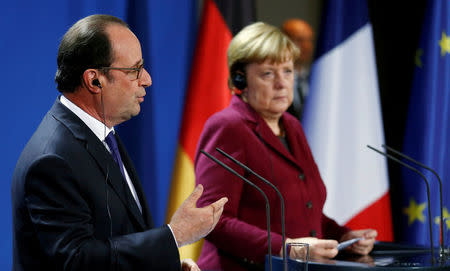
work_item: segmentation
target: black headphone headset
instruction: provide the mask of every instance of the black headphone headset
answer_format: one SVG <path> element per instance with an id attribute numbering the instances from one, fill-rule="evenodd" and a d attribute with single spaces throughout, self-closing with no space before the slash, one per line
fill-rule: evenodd
<path id="1" fill-rule="evenodd" d="M 109 203 L 108 183 L 109 181 L 109 166 L 107 163 L 106 168 L 105 186 L 106 200 L 106 207 L 109 220 L 110 224 L 110 237 L 114 236 L 113 235 L 113 224 Z M 102 87 L 98 79 L 94 79 L 92 82 L 93 85 L 99 87 L 101 91 L 100 90 L 101 98 L 102 113 L 104 128 L 104 136 L 106 139 L 106 128 L 105 113 L 103 100 L 103 96 Z"/>
<path id="2" fill-rule="evenodd" d="M 92 84 L 100 88 L 102 88 L 102 87 L 98 79 L 94 79 L 92 82 Z"/>
<path id="3" fill-rule="evenodd" d="M 247 86 L 246 77 L 244 66 L 244 63 L 240 62 L 236 62 L 231 68 L 231 79 L 232 83 L 236 88 L 240 90 L 244 90 Z"/>

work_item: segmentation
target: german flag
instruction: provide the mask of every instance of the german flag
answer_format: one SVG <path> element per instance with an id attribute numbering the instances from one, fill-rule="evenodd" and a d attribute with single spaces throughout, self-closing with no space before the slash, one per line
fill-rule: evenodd
<path id="1" fill-rule="evenodd" d="M 223 109 L 228 105 L 231 98 L 231 93 L 228 87 L 227 49 L 233 35 L 248 24 L 254 21 L 255 14 L 254 1 L 226 0 L 219 1 L 205 0 L 197 43 L 186 98 L 178 147 L 174 169 L 168 206 L 167 220 L 169 220 L 176 210 L 193 190 L 195 186 L 194 159 L 197 143 L 206 120 L 214 113 Z M 197 261 L 203 241 L 200 241 L 180 249 L 181 258 L 191 258 Z"/>

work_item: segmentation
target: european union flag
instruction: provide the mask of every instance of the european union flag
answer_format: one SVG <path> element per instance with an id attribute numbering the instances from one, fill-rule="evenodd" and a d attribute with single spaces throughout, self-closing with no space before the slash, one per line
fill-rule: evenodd
<path id="1" fill-rule="evenodd" d="M 416 65 L 406 128 L 404 152 L 419 161 L 434 169 L 441 177 L 443 184 L 443 209 L 444 217 L 449 217 L 450 203 L 450 118 L 450 8 L 449 1 L 434 0 L 428 2 L 420 44 L 417 50 L 415 62 Z M 430 183 L 431 206 L 428 206 L 426 194 L 426 185 L 417 174 L 405 169 L 403 176 L 403 189 L 404 193 L 402 211 L 402 229 L 399 241 L 429 246 L 430 240 L 428 222 L 428 208 L 430 208 L 432 217 L 433 241 L 436 247 L 439 242 L 440 234 L 439 182 L 431 173 L 425 170 L 423 173 Z M 443 224 L 445 237 L 450 234 L 450 220 Z"/>

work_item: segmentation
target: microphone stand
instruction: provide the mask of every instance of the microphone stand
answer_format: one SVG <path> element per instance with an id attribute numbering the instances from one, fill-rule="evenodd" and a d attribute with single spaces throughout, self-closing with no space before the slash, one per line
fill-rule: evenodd
<path id="1" fill-rule="evenodd" d="M 420 175 L 425 181 L 426 183 L 427 192 L 428 208 L 428 218 L 430 234 L 430 240 L 431 256 L 431 260 L 434 265 L 434 248 L 433 241 L 432 226 L 431 213 L 430 192 L 429 183 L 426 178 L 420 171 L 413 167 L 388 154 L 381 151 L 369 145 L 367 145 L 367 147 L 376 152 L 396 162 L 413 171 Z"/>
<path id="2" fill-rule="evenodd" d="M 382 144 L 382 147 L 386 148 L 386 149 L 415 164 L 432 172 L 437 178 L 439 182 L 440 202 L 440 237 L 441 235 L 440 242 L 440 252 L 439 257 L 440 261 L 444 260 L 445 256 L 444 245 L 444 225 L 445 227 L 443 220 L 443 201 L 442 186 L 442 182 L 440 177 L 435 170 L 434 170 L 420 162 L 384 144 Z"/>
<path id="3" fill-rule="evenodd" d="M 207 156 L 207 157 L 215 162 L 224 168 L 244 181 L 251 186 L 258 190 L 263 196 L 266 202 L 266 213 L 267 223 L 268 241 L 268 245 L 269 265 L 269 270 L 272 271 L 272 264 L 271 249 L 270 220 L 270 208 L 269 201 L 266 194 L 263 192 L 261 188 L 260 188 L 250 181 L 222 162 L 210 154 L 203 150 L 199 151 Z"/>
<path id="4" fill-rule="evenodd" d="M 225 156 L 232 161 L 249 172 L 254 175 L 265 183 L 270 186 L 275 190 L 278 195 L 280 199 L 281 207 L 281 219 L 282 235 L 283 267 L 283 271 L 287 271 L 287 260 L 285 242 L 285 206 L 284 199 L 282 195 L 278 189 L 272 183 L 267 180 L 239 161 L 224 151 L 219 148 L 216 147 L 216 150 L 220 153 Z"/>

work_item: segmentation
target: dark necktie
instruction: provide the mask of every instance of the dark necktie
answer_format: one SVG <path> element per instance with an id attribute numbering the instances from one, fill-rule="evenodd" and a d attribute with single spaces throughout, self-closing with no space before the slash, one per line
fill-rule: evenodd
<path id="1" fill-rule="evenodd" d="M 124 180 L 126 180 L 123 163 L 118 149 L 118 145 L 113 131 L 111 131 L 105 139 L 105 141 L 107 144 L 116 163 L 117 163 L 124 178 Z"/>
<path id="2" fill-rule="evenodd" d="M 113 158 L 118 165 L 124 179 L 124 188 L 130 196 L 132 198 L 133 198 L 138 207 L 140 212 L 142 213 L 142 208 L 138 199 L 134 197 L 131 193 L 131 188 L 128 184 L 125 176 L 124 167 L 118 148 L 118 145 L 113 131 L 111 131 L 105 139 L 105 141 L 111 151 Z"/>

